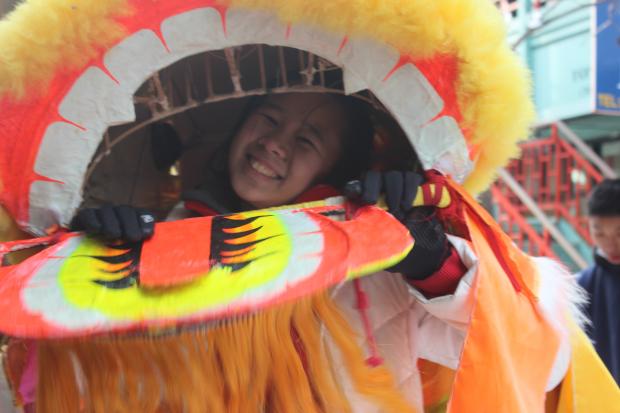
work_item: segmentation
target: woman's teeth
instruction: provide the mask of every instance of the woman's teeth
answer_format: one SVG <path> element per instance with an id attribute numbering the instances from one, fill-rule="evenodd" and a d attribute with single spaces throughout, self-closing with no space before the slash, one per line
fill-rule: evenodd
<path id="1" fill-rule="evenodd" d="M 258 161 L 254 159 L 250 159 L 250 166 L 256 171 L 261 174 L 270 178 L 279 178 L 279 176 L 272 170 Z"/>

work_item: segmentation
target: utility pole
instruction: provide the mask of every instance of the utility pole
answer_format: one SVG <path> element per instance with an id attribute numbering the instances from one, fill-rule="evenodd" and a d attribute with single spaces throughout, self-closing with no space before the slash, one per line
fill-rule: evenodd
<path id="1" fill-rule="evenodd" d="M 0 18 L 2 17 L 14 8 L 14 7 L 19 0 L 0 0 Z"/>

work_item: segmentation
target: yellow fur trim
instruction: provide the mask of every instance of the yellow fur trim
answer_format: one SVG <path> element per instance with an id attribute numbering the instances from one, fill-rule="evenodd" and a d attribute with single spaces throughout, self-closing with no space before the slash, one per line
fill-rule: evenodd
<path id="1" fill-rule="evenodd" d="M 369 367 L 359 346 L 354 342 L 355 334 L 325 293 L 251 315 L 226 321 L 220 326 L 161 337 L 125 337 L 39 342 L 39 379 L 37 390 L 37 411 L 48 412 L 88 411 L 95 413 L 130 411 L 150 413 L 161 412 L 217 413 L 234 412 L 310 413 L 353 412 L 337 378 L 340 373 L 333 370 L 333 360 L 324 342 L 323 325 L 338 347 L 354 388 L 385 413 L 416 413 L 397 389 L 391 374 L 384 366 Z"/>
<path id="2" fill-rule="evenodd" d="M 124 32 L 121 26 L 114 22 L 113 17 L 128 13 L 127 0 L 93 0 L 89 1 L 63 0 L 30 0 L 21 4 L 0 22 L 0 96 L 9 94 L 18 98 L 23 97 L 29 87 L 35 89 L 44 88 L 61 65 L 64 71 L 78 69 L 95 56 L 98 50 L 109 47 L 122 37 Z"/>
<path id="3" fill-rule="evenodd" d="M 529 75 L 505 42 L 505 30 L 500 14 L 490 0 L 338 0 L 318 1 L 296 0 L 229 0 L 222 2 L 235 7 L 267 9 L 277 13 L 283 21 L 294 23 L 302 22 L 315 24 L 328 30 L 352 36 L 366 36 L 385 43 L 415 58 L 428 57 L 438 53 L 455 53 L 460 62 L 457 95 L 463 116 L 462 126 L 470 131 L 470 142 L 476 150 L 475 169 L 464 185 L 474 193 L 483 190 L 493 180 L 496 169 L 518 154 L 517 141 L 526 137 L 534 112 L 530 97 Z M 42 83 L 49 79 L 62 64 L 64 69 L 79 67 L 97 48 L 105 47 L 121 37 L 122 32 L 112 17 L 128 13 L 125 0 L 90 1 L 60 0 L 28 0 L 0 24 L 0 96 L 8 91 L 21 96 L 27 85 Z"/>

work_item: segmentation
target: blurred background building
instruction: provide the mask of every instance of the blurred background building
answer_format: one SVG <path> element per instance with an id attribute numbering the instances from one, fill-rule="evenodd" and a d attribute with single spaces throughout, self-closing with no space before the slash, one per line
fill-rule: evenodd
<path id="1" fill-rule="evenodd" d="M 586 199 L 591 187 L 606 177 L 615 177 L 620 171 L 620 0 L 494 0 L 506 20 L 511 45 L 522 57 L 532 71 L 534 97 L 537 113 L 537 123 L 529 140 L 522 144 L 522 156 L 507 167 L 491 190 L 492 209 L 502 226 L 522 248 L 535 255 L 545 255 L 558 258 L 574 270 L 585 267 L 591 260 L 591 240 L 588 232 L 585 211 Z"/>

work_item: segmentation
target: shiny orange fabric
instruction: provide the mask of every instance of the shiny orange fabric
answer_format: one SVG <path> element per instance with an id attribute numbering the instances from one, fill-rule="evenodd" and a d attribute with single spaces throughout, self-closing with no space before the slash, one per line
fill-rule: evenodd
<path id="1" fill-rule="evenodd" d="M 465 221 L 471 237 L 472 246 L 479 259 L 479 266 L 473 284 L 472 304 L 473 308 L 459 368 L 455 377 L 453 392 L 447 412 L 477 412 L 527 413 L 545 412 L 545 389 L 559 345 L 558 334 L 540 312 L 534 292 L 537 291 L 537 271 L 531 259 L 517 248 L 493 220 L 488 213 L 454 183 L 450 183 L 451 188 L 464 204 Z M 512 272 L 512 281 L 505 270 Z M 499 264 L 503 257 L 504 265 Z"/>

